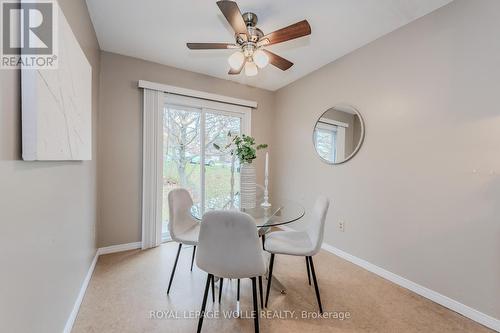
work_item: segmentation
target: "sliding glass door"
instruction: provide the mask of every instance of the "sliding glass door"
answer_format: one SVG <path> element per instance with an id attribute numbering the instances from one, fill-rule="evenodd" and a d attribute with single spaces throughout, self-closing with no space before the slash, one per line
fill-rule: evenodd
<path id="1" fill-rule="evenodd" d="M 231 195 L 231 177 L 233 174 L 233 192 L 239 191 L 239 166 L 237 160 L 232 161 L 232 156 L 228 153 L 220 152 L 214 148 L 214 142 L 223 148 L 227 143 L 228 137 L 228 133 L 237 134 L 241 134 L 242 129 L 241 125 L 242 121 L 241 117 L 216 112 L 216 111 L 205 112 L 205 163 L 204 192 L 205 194 L 204 207 L 210 209 L 214 207 L 222 207 L 221 203 L 229 202 Z"/>
<path id="2" fill-rule="evenodd" d="M 202 113 L 200 109 L 191 108 L 183 106 L 171 105 L 165 105 L 163 117 L 163 194 L 162 239 L 168 239 L 168 203 L 168 194 L 172 189 L 180 187 L 185 188 L 190 192 L 194 202 L 199 203 L 202 199 L 200 179 L 201 179 L 201 171 L 200 164 L 195 162 L 200 160 L 201 152 L 201 119 Z"/>
<path id="3" fill-rule="evenodd" d="M 194 202 L 199 205 L 202 210 L 209 209 L 221 202 L 229 201 L 232 191 L 239 192 L 239 164 L 234 161 L 229 153 L 219 151 L 214 148 L 214 143 L 224 147 L 228 141 L 228 133 L 239 134 L 248 132 L 248 119 L 245 113 L 218 109 L 213 107 L 221 103 L 213 103 L 178 97 L 168 100 L 164 107 L 163 122 L 163 177 L 162 238 L 168 241 L 168 222 L 169 217 L 168 194 L 172 189 L 181 187 L 186 189 L 190 192 Z M 210 105 L 203 108 L 202 103 Z"/>

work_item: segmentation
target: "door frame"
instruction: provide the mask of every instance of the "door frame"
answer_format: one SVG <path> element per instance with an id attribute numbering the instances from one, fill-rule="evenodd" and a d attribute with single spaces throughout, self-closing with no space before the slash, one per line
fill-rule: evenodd
<path id="1" fill-rule="evenodd" d="M 200 112 L 200 185 L 201 203 L 202 211 L 205 207 L 206 200 L 205 185 L 205 174 L 206 170 L 205 163 L 205 127 L 206 113 L 218 114 L 235 117 L 239 117 L 241 120 L 241 133 L 247 135 L 251 135 L 251 114 L 252 108 L 238 105 L 219 102 L 197 98 L 166 93 L 164 98 L 163 111 L 167 105 L 172 105 L 194 109 Z M 159 163 L 163 166 L 163 162 L 164 155 L 162 152 Z M 161 150 L 163 153 L 163 130 L 161 133 L 162 137 L 160 141 L 162 144 Z M 161 122 L 163 125 L 163 112 L 161 112 Z M 161 215 L 163 217 L 163 211 Z"/>

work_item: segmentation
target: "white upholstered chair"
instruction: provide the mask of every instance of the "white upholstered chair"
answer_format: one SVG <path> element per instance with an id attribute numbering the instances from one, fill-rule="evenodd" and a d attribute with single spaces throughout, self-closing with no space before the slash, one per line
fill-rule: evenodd
<path id="1" fill-rule="evenodd" d="M 271 254 L 265 305 L 267 307 L 269 297 L 274 260 L 275 254 L 281 254 L 305 257 L 309 282 L 311 284 L 310 277 L 312 273 L 318 305 L 321 313 L 323 312 L 320 296 L 318 283 L 316 277 L 313 261 L 312 257 L 319 252 L 323 239 L 325 221 L 329 205 L 329 199 L 322 196 L 316 200 L 308 227 L 305 231 L 279 231 L 268 234 L 265 240 L 264 249 Z"/>
<path id="2" fill-rule="evenodd" d="M 251 216 L 237 211 L 210 211 L 203 215 L 199 236 L 198 251 L 196 262 L 198 267 L 208 273 L 198 326 L 197 333 L 201 332 L 209 288 L 215 277 L 237 279 L 250 278 L 252 282 L 255 332 L 259 332 L 259 312 L 257 298 L 256 278 L 265 274 L 266 268 L 261 244 L 259 240 L 256 224 Z"/>
<path id="3" fill-rule="evenodd" d="M 259 205 L 264 201 L 265 187 L 259 184 L 256 184 L 256 204 Z M 258 230 L 259 234 L 262 238 L 262 242 L 264 242 L 265 238 L 265 234 L 268 230 L 270 228 L 266 227 L 263 227 Z M 261 307 L 263 307 L 262 286 L 262 279 L 263 278 L 259 277 L 259 290 L 261 297 L 260 296 L 261 303 Z M 237 285 L 237 296 L 238 308 L 239 310 L 240 292 L 240 281 L 238 278 Z M 219 304 L 221 301 L 222 293 L 223 279 L 220 279 L 219 294 Z M 212 289 L 214 288 L 212 285 Z"/>
<path id="4" fill-rule="evenodd" d="M 183 244 L 188 245 L 192 245 L 193 249 L 191 263 L 191 269 L 192 271 L 200 227 L 200 223 L 193 218 L 190 212 L 193 201 L 188 191 L 182 188 L 170 190 L 168 195 L 169 211 L 169 218 L 168 229 L 172 240 L 179 243 L 178 249 L 171 275 L 167 291 L 167 295 L 169 293 L 176 268 L 180 252 Z"/>

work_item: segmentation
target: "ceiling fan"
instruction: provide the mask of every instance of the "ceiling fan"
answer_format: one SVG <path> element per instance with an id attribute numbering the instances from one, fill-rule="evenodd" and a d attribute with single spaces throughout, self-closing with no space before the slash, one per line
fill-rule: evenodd
<path id="1" fill-rule="evenodd" d="M 235 43 L 187 43 L 187 47 L 192 50 L 217 49 L 237 49 L 228 59 L 230 67 L 228 74 L 233 75 L 240 74 L 244 67 L 246 76 L 253 76 L 258 74 L 258 68 L 263 68 L 269 63 L 284 71 L 293 66 L 293 63 L 265 49 L 264 47 L 301 37 L 306 36 L 311 34 L 311 29 L 309 23 L 305 20 L 299 22 L 265 35 L 260 29 L 256 27 L 258 19 L 256 14 L 249 12 L 243 13 L 242 15 L 236 2 L 227 0 L 216 1 L 219 8 L 235 32 Z"/>

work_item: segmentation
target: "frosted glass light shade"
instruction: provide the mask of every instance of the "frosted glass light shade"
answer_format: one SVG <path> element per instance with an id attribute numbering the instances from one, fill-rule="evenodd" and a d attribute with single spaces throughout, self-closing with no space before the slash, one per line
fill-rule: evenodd
<path id="1" fill-rule="evenodd" d="M 254 76 L 258 74 L 258 69 L 255 63 L 253 62 L 247 61 L 245 65 L 245 72 L 246 76 Z"/>
<path id="2" fill-rule="evenodd" d="M 242 52 L 240 51 L 238 51 L 234 53 L 228 58 L 228 62 L 231 68 L 235 70 L 236 70 L 240 69 L 243 64 L 243 63 L 245 60 L 245 58 Z"/>
<path id="3" fill-rule="evenodd" d="M 269 58 L 267 54 L 263 51 L 259 49 L 253 54 L 253 60 L 256 65 L 260 68 L 263 68 L 268 65 L 269 61 Z"/>

